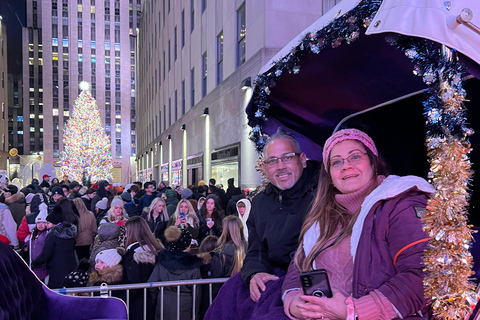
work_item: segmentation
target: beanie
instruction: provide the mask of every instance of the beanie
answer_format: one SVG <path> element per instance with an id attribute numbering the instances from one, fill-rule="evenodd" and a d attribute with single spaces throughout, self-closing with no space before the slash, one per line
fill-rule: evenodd
<path id="1" fill-rule="evenodd" d="M 167 199 L 176 198 L 177 196 L 176 197 L 177 193 L 173 190 L 171 189 L 167 189 L 165 192 L 165 195 Z"/>
<path id="2" fill-rule="evenodd" d="M 48 209 L 46 204 L 45 203 L 41 203 L 39 206 L 40 211 L 37 216 L 35 220 L 36 224 L 38 222 L 47 222 L 47 215 Z"/>
<path id="3" fill-rule="evenodd" d="M 122 257 L 118 253 L 116 249 L 109 249 L 101 251 L 97 254 L 95 258 L 96 263 L 99 259 L 100 260 L 105 263 L 108 267 L 111 267 L 120 263 L 122 259 Z"/>
<path id="4" fill-rule="evenodd" d="M 175 226 L 170 226 L 165 230 L 164 235 L 167 242 L 167 247 L 169 251 L 183 251 L 189 247 L 191 243 L 192 239 L 190 232 L 186 229 L 181 229 Z"/>
<path id="5" fill-rule="evenodd" d="M 204 180 L 200 180 L 198 183 L 198 186 L 204 186 L 205 185 L 205 181 Z"/>
<path id="6" fill-rule="evenodd" d="M 65 277 L 63 285 L 67 288 L 78 287 L 83 287 L 87 285 L 89 278 L 89 272 L 88 272 L 90 265 L 87 259 L 85 258 L 84 258 L 79 261 L 79 264 L 77 268 L 66 276 Z"/>
<path id="7" fill-rule="evenodd" d="M 186 188 L 182 191 L 181 196 L 181 197 L 185 199 L 189 199 L 193 194 L 192 190 L 188 188 Z"/>
<path id="8" fill-rule="evenodd" d="M 30 193 L 26 195 L 25 199 L 27 204 L 30 204 L 32 200 L 35 195 L 34 193 Z"/>
<path id="9" fill-rule="evenodd" d="M 59 194 L 63 196 L 64 195 L 63 190 L 60 186 L 54 186 L 51 191 L 51 194 L 52 196 L 56 194 Z"/>
<path id="10" fill-rule="evenodd" d="M 338 131 L 328 138 L 325 143 L 322 156 L 325 169 L 328 172 L 327 166 L 330 153 L 333 147 L 338 143 L 347 140 L 356 140 L 364 144 L 374 155 L 378 156 L 378 152 L 374 142 L 367 134 L 360 130 L 356 129 L 344 129 L 339 131 Z"/>
<path id="11" fill-rule="evenodd" d="M 122 193 L 121 196 L 122 200 L 126 202 L 130 202 L 132 201 L 131 194 L 128 192 L 126 191 Z"/>
<path id="12" fill-rule="evenodd" d="M 117 205 L 119 205 L 123 207 L 124 204 L 122 198 L 118 196 L 116 196 L 112 201 L 110 207 L 112 208 L 116 206 Z"/>
<path id="13" fill-rule="evenodd" d="M 102 210 L 106 210 L 107 208 L 108 203 L 108 199 L 105 197 L 103 198 L 101 199 L 103 200 L 98 201 L 95 206 Z"/>
<path id="14" fill-rule="evenodd" d="M 55 225 L 56 225 L 64 221 L 64 220 L 60 212 L 56 211 L 52 211 L 46 218 L 47 221 Z"/>

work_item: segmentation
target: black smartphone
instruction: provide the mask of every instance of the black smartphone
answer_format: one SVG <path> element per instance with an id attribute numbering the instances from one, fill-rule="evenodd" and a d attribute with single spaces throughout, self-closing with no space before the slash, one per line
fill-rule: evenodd
<path id="1" fill-rule="evenodd" d="M 301 273 L 300 274 L 300 282 L 301 280 L 303 290 L 306 295 L 312 295 L 318 297 L 323 297 L 332 298 L 332 292 L 329 281 L 327 271 L 324 269 L 315 270 Z"/>

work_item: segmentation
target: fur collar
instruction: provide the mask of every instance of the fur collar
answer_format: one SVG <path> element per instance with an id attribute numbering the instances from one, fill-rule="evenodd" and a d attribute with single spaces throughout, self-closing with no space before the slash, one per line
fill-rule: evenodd
<path id="1" fill-rule="evenodd" d="M 145 251 L 141 250 L 143 251 L 136 251 L 133 256 L 134 261 L 138 264 L 143 263 L 150 264 L 154 265 L 155 263 L 156 258 L 155 254 L 149 251 Z"/>
<path id="2" fill-rule="evenodd" d="M 171 270 L 188 270 L 198 268 L 203 264 L 202 260 L 199 257 L 188 252 L 173 252 L 166 250 L 161 250 L 158 255 L 158 263 L 165 267 L 166 269 Z"/>
<path id="3" fill-rule="evenodd" d="M 118 264 L 100 271 L 94 270 L 90 275 L 90 283 L 94 284 L 100 282 L 105 282 L 108 284 L 116 283 L 121 281 L 123 277 L 123 268 L 121 264 Z"/>
<path id="4" fill-rule="evenodd" d="M 197 255 L 202 261 L 204 265 L 207 265 L 211 263 L 212 257 L 210 253 L 208 252 L 204 253 L 198 253 Z"/>
<path id="5" fill-rule="evenodd" d="M 51 229 L 50 233 L 59 238 L 64 239 L 71 239 L 75 238 L 78 234 L 78 230 L 76 226 L 71 224 L 60 224 L 51 228 Z"/>
<path id="6" fill-rule="evenodd" d="M 23 203 L 21 202 L 25 203 L 25 197 L 23 193 L 21 192 L 17 192 L 19 193 L 14 194 L 9 197 L 5 199 L 5 204 L 9 205 L 10 204 L 17 202 L 17 201 Z"/>

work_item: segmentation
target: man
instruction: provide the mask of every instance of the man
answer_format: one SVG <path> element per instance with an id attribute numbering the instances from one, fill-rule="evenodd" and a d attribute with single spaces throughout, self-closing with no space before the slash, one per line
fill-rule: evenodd
<path id="1" fill-rule="evenodd" d="M 143 213 L 143 209 L 150 206 L 150 205 L 153 200 L 157 195 L 155 191 L 155 185 L 151 182 L 145 182 L 144 185 L 145 194 L 139 199 L 139 204 L 138 208 L 141 214 Z"/>
<path id="2" fill-rule="evenodd" d="M 318 181 L 319 163 L 312 161 L 307 161 L 305 153 L 301 152 L 298 142 L 288 133 L 280 131 L 270 137 L 264 148 L 263 169 L 267 178 L 271 183 L 253 199 L 252 208 L 247 224 L 249 232 L 249 246 L 241 273 L 243 281 L 249 288 L 252 300 L 257 302 L 265 288 L 265 283 L 279 279 L 272 274 L 274 267 L 286 270 L 298 245 L 298 239 L 304 218 L 314 197 Z"/>
<path id="3" fill-rule="evenodd" d="M 164 193 L 167 190 L 168 184 L 166 181 L 161 181 L 159 184 L 157 191 L 160 195 Z"/>
<path id="4" fill-rule="evenodd" d="M 46 188 L 44 187 L 49 188 L 50 186 L 50 176 L 48 174 L 44 174 L 42 177 L 43 180 L 42 181 L 40 185 L 41 188 Z"/>
<path id="5" fill-rule="evenodd" d="M 263 171 L 270 182 L 263 191 L 255 196 L 247 222 L 248 234 L 248 248 L 241 272 L 241 277 L 233 276 L 222 288 L 206 315 L 205 319 L 252 319 L 281 316 L 285 317 L 281 300 L 281 286 L 287 269 L 298 246 L 298 239 L 304 219 L 316 192 L 320 167 L 318 162 L 305 159 L 306 155 L 301 151 L 297 141 L 289 134 L 283 131 L 277 131 L 267 142 L 264 149 L 263 162 Z M 262 295 L 262 304 L 256 304 Z M 275 282 L 267 287 L 267 282 Z"/>
<path id="6" fill-rule="evenodd" d="M 216 194 L 219 198 L 224 209 L 226 208 L 227 202 L 226 195 L 224 190 L 216 187 L 216 180 L 213 178 L 212 177 L 209 181 L 209 188 L 212 194 Z"/>
<path id="7" fill-rule="evenodd" d="M 68 199 L 73 200 L 73 199 L 81 196 L 79 193 L 81 186 L 77 181 L 72 181 L 68 186 L 68 187 L 70 190 L 70 192 L 67 197 Z"/>
<path id="8" fill-rule="evenodd" d="M 24 193 L 18 191 L 18 187 L 10 183 L 4 193 L 5 201 L 4 203 L 8 206 L 13 217 L 17 225 L 17 229 L 20 224 L 22 219 L 26 214 L 26 202 Z"/>
<path id="9" fill-rule="evenodd" d="M 52 212 L 55 205 L 63 196 L 64 198 L 64 192 L 61 186 L 56 186 L 52 188 L 50 198 L 48 205 L 48 212 L 50 213 Z"/>
<path id="10" fill-rule="evenodd" d="M 85 205 L 88 210 L 91 210 L 91 204 L 92 200 L 95 196 L 96 194 L 96 190 L 92 188 L 88 188 L 86 194 L 82 196 L 81 197 L 81 198 Z"/>
<path id="11" fill-rule="evenodd" d="M 110 197 L 109 186 L 109 182 L 105 180 L 101 180 L 97 183 L 98 188 L 95 195 L 92 199 L 91 202 L 91 206 L 90 211 L 95 212 L 96 212 L 96 208 L 95 206 L 97 202 L 102 200 L 104 197 L 108 198 Z"/>

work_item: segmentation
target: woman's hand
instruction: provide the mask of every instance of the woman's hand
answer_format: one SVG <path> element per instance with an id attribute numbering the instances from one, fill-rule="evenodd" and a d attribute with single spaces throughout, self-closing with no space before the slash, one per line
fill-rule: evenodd
<path id="1" fill-rule="evenodd" d="M 177 226 L 182 225 L 180 224 L 186 225 L 186 219 L 184 216 L 183 218 L 180 216 L 178 216 L 175 222 L 175 226 Z"/>
<path id="2" fill-rule="evenodd" d="M 347 298 L 339 292 L 334 290 L 332 298 L 319 298 L 314 296 L 300 295 L 299 298 L 307 303 L 297 305 L 300 312 L 302 318 L 325 319 L 335 320 L 346 319 L 347 315 L 347 306 L 345 302 Z"/>
<path id="3" fill-rule="evenodd" d="M 298 293 L 292 301 L 289 307 L 290 314 L 295 318 L 298 319 L 304 319 L 304 317 L 300 308 L 298 307 L 305 304 L 305 301 L 300 298 L 300 297 L 304 295 L 303 292 L 304 291 L 302 291 Z"/>

